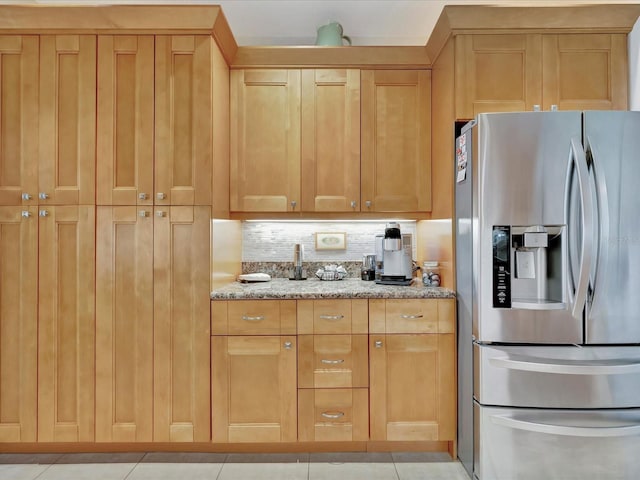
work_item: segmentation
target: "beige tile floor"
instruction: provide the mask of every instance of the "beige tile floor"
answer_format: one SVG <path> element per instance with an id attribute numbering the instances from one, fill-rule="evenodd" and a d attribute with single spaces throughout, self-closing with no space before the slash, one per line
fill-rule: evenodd
<path id="1" fill-rule="evenodd" d="M 441 453 L 345 453 L 255 454 L 174 453 L 102 453 L 98 454 L 0 454 L 0 480 L 265 480 L 470 480 L 460 463 Z"/>

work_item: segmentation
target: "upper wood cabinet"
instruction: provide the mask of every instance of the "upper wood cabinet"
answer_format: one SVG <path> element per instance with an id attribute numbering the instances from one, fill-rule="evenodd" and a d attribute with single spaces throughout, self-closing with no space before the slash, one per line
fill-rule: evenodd
<path id="1" fill-rule="evenodd" d="M 431 120 L 431 89 L 430 72 L 426 70 L 389 71 L 385 70 L 366 70 L 361 72 L 362 96 L 361 137 L 361 193 L 362 211 L 385 212 L 414 212 L 431 210 L 431 173 L 430 150 Z"/>
<path id="2" fill-rule="evenodd" d="M 219 53 L 212 37 L 188 35 L 181 36 L 100 36 L 98 40 L 98 92 L 98 204 L 112 205 L 212 205 L 213 150 L 213 130 L 214 90 L 220 82 L 226 84 L 228 73 L 213 65 Z M 225 114 L 214 127 L 223 133 L 229 131 Z M 225 166 L 229 159 L 223 151 L 215 161 Z M 227 179 L 218 178 L 226 197 Z M 215 91 L 223 100 L 229 93 Z M 225 109 L 225 104 L 215 108 Z M 221 170 L 226 174 L 226 167 Z"/>
<path id="3" fill-rule="evenodd" d="M 0 390 L 0 442 L 35 442 L 37 437 L 37 363 L 38 355 L 37 344 L 38 326 L 37 319 L 38 309 L 37 294 L 38 220 L 36 207 L 0 206 L 0 299 Z"/>
<path id="4" fill-rule="evenodd" d="M 312 212 L 346 212 L 360 211 L 360 71 L 355 69 L 311 69 L 302 71 L 302 210 Z"/>
<path id="5" fill-rule="evenodd" d="M 0 36 L 0 57 L 2 64 L 0 115 L 0 205 L 42 204 L 61 205 L 95 204 L 96 56 L 96 37 L 92 35 L 59 35 L 17 36 Z"/>
<path id="6" fill-rule="evenodd" d="M 263 211 L 275 212 L 298 211 L 300 207 L 300 99 L 301 93 L 300 70 L 232 70 L 231 75 L 231 157 L 230 180 L 230 210 L 235 211 L 258 212 Z"/>
<path id="7" fill-rule="evenodd" d="M 628 89 L 627 54 L 627 36 L 623 34 L 544 34 L 542 38 L 542 109 L 547 110 L 556 104 L 559 110 L 626 110 L 628 106 L 627 93 Z"/>
<path id="8" fill-rule="evenodd" d="M 494 112 L 532 111 L 537 104 L 543 110 L 549 110 L 555 104 L 559 110 L 612 109 L 627 109 L 626 34 L 470 34 L 456 36 L 455 59 L 456 116 L 460 119 L 472 119 L 479 113 Z"/>
<path id="9" fill-rule="evenodd" d="M 38 83 L 39 41 L 37 36 L 3 35 L 0 38 L 0 62 L 2 70 L 0 77 L 0 205 L 37 204 L 38 179 L 37 173 L 38 157 Z M 31 198 L 23 198 L 22 194 L 28 194 Z"/>

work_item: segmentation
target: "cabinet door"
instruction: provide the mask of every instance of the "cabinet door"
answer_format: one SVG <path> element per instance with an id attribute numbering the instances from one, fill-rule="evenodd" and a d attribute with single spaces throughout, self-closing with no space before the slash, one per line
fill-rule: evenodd
<path id="1" fill-rule="evenodd" d="M 543 35 L 543 107 L 546 111 L 556 104 L 560 110 L 624 110 L 628 109 L 627 96 L 627 43 L 625 34 L 566 34 L 564 35 Z"/>
<path id="2" fill-rule="evenodd" d="M 41 215 L 39 223 L 39 327 L 38 388 L 38 441 L 49 442 L 94 442 L 95 277 L 95 207 L 85 206 L 57 206 L 53 207 L 41 207 Z"/>
<path id="3" fill-rule="evenodd" d="M 153 218 L 145 207 L 97 207 L 96 289 L 96 442 L 121 442 L 152 441 L 153 413 Z"/>
<path id="4" fill-rule="evenodd" d="M 391 212 L 409 212 L 427 211 L 431 210 L 430 111 L 431 95 L 430 72 L 426 70 L 416 71 L 362 71 L 362 138 L 361 181 L 362 211 Z"/>
<path id="5" fill-rule="evenodd" d="M 0 40 L 0 205 L 10 205 L 33 204 L 37 202 L 38 126 L 38 36 L 1 35 Z M 31 195 L 31 199 L 23 198 L 23 194 Z"/>
<path id="6" fill-rule="evenodd" d="M 404 440 L 408 441 L 431 440 L 455 440 L 455 362 L 454 339 L 453 334 L 383 335 L 372 335 L 370 337 L 370 428 L 372 440 Z"/>
<path id="7" fill-rule="evenodd" d="M 0 442 L 36 442 L 37 396 L 37 239 L 38 228 L 36 207 L 10 207 L 0 206 Z M 23 216 L 23 212 L 27 213 L 31 216 Z"/>
<path id="8" fill-rule="evenodd" d="M 212 388 L 212 442 L 292 442 L 297 440 L 296 343 L 296 336 L 212 336 L 211 342 Z"/>
<path id="9" fill-rule="evenodd" d="M 302 70 L 302 211 L 339 212 L 360 211 L 360 70 L 335 69 Z"/>
<path id="10" fill-rule="evenodd" d="M 97 203 L 104 205 L 147 205 L 153 203 L 154 93 L 154 38 L 150 36 L 105 36 L 98 36 L 97 163 Z"/>
<path id="11" fill-rule="evenodd" d="M 155 204 L 160 205 L 211 205 L 212 173 L 212 40 L 210 36 L 189 36 L 156 36 L 155 92 Z"/>
<path id="12" fill-rule="evenodd" d="M 155 207 L 154 235 L 154 440 L 163 442 L 174 441 L 204 442 L 210 440 L 210 391 L 209 350 L 210 328 L 209 308 L 210 240 L 210 207 L 196 206 Z"/>
<path id="13" fill-rule="evenodd" d="M 42 35 L 40 39 L 40 88 L 39 135 L 40 141 L 39 190 L 44 198 L 39 199 L 39 204 L 76 205 L 95 204 L 96 122 L 96 37 L 89 35 Z"/>
<path id="14" fill-rule="evenodd" d="M 542 105 L 542 51 L 540 35 L 458 35 L 455 40 L 455 89 L 456 93 L 455 106 L 456 119 L 472 119 L 479 113 L 490 112 L 532 111 L 535 105 Z"/>
<path id="15" fill-rule="evenodd" d="M 230 173 L 231 211 L 282 212 L 299 210 L 300 194 L 300 70 L 232 70 L 231 75 L 231 164 Z"/>

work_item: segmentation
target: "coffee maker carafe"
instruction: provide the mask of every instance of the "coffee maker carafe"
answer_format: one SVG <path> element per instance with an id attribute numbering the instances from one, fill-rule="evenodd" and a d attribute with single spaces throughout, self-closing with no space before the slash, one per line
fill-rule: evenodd
<path id="1" fill-rule="evenodd" d="M 413 279 L 412 258 L 412 239 L 410 234 L 401 234 L 398 222 L 389 222 L 386 226 L 384 235 L 376 235 L 376 258 L 379 269 L 379 275 L 376 275 L 376 283 L 380 284 L 395 285 L 409 285 Z"/>

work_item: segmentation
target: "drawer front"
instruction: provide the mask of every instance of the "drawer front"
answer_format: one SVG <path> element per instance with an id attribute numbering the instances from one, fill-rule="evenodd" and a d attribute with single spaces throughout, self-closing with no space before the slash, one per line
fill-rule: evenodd
<path id="1" fill-rule="evenodd" d="M 352 300 L 346 299 L 338 299 L 334 300 L 298 300 L 298 334 L 368 334 L 368 305 L 367 300 L 361 299 Z"/>
<path id="2" fill-rule="evenodd" d="M 368 441 L 368 389 L 307 389 L 298 391 L 298 441 Z"/>
<path id="3" fill-rule="evenodd" d="M 298 353 L 298 388 L 325 388 L 368 387 L 368 335 L 300 335 Z"/>
<path id="4" fill-rule="evenodd" d="M 453 299 L 370 299 L 369 304 L 369 317 L 370 321 L 369 328 L 371 333 L 453 333 L 455 326 L 455 304 Z"/>
<path id="5" fill-rule="evenodd" d="M 211 330 L 213 335 L 296 335 L 296 300 L 237 300 L 235 301 L 212 301 L 211 318 Z"/>

